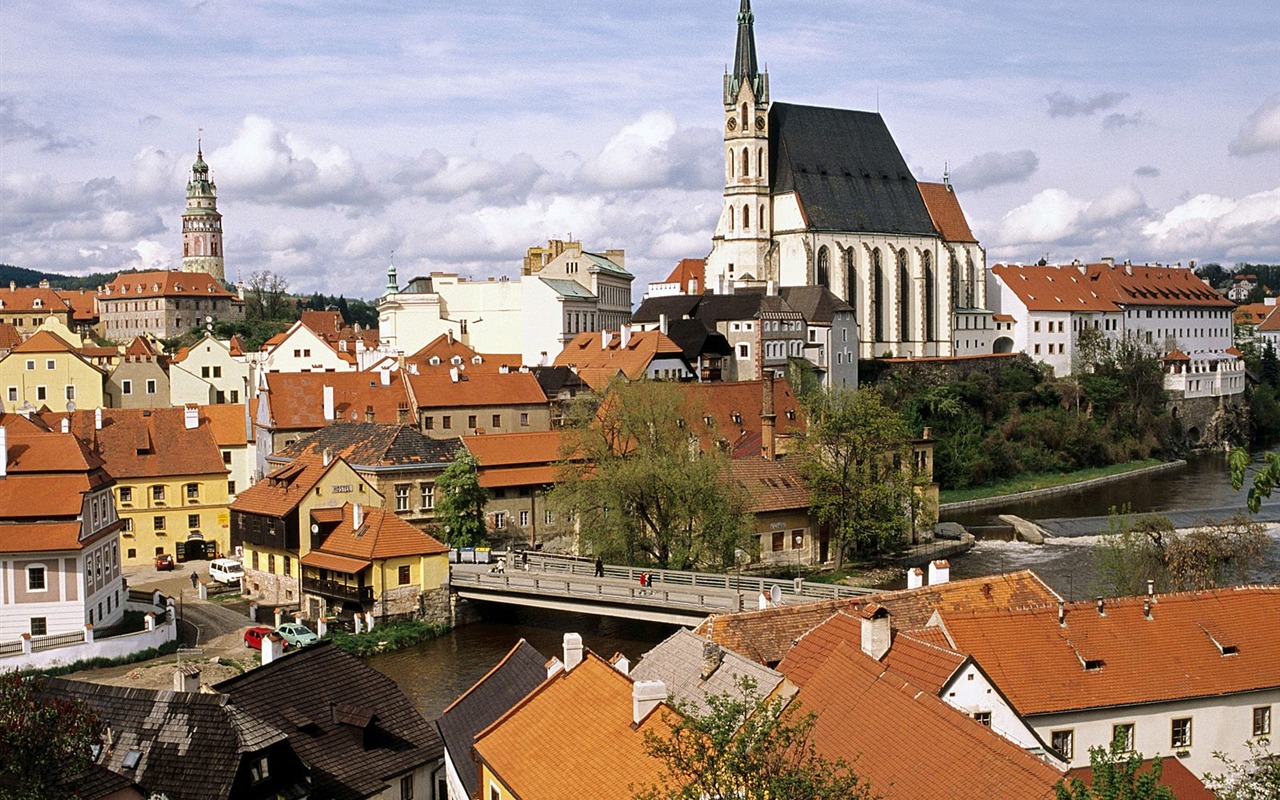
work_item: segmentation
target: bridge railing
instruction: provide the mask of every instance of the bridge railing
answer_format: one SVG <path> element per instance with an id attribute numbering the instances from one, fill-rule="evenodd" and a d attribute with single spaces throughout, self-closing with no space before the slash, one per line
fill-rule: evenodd
<path id="1" fill-rule="evenodd" d="M 769 595 L 773 587 L 777 586 L 784 597 L 814 600 L 831 600 L 857 597 L 875 593 L 874 589 L 835 584 L 813 583 L 800 578 L 795 579 L 672 570 L 653 570 L 635 567 L 604 565 L 604 577 L 634 582 L 639 587 L 641 574 L 645 574 L 651 588 L 662 589 L 682 586 L 738 592 L 753 599 L 760 594 Z M 547 575 L 557 574 L 595 578 L 595 563 L 593 559 L 564 555 L 532 553 L 511 558 L 513 569 Z"/>
<path id="2" fill-rule="evenodd" d="M 521 570 L 499 573 L 484 571 L 454 571 L 450 582 L 455 590 L 470 587 L 516 593 L 528 593 L 608 602 L 613 601 L 667 608 L 684 607 L 701 612 L 734 611 L 742 607 L 744 598 L 724 591 L 723 587 L 696 587 L 690 584 L 645 585 L 622 583 L 613 579 L 562 572 L 542 572 L 531 569 L 528 573 Z"/>

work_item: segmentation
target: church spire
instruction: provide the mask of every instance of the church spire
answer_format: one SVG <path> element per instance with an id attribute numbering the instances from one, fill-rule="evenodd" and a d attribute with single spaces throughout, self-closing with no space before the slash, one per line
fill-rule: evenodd
<path id="1" fill-rule="evenodd" d="M 768 105 L 768 75 L 760 71 L 754 35 L 754 14 L 752 10 L 750 0 L 741 0 L 740 9 L 738 16 L 738 33 L 733 71 L 725 76 L 725 87 L 724 101 L 726 106 L 736 105 L 738 92 L 744 84 L 750 87 L 758 106 L 762 107 Z"/>

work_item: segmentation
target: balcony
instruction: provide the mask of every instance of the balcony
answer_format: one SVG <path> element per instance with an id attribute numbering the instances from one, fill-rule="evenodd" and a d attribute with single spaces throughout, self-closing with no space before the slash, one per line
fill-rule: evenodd
<path id="1" fill-rule="evenodd" d="M 308 592 L 325 597 L 362 603 L 372 603 L 374 598 L 372 587 L 355 586 L 331 580 L 324 580 L 305 575 L 302 578 L 302 592 Z"/>

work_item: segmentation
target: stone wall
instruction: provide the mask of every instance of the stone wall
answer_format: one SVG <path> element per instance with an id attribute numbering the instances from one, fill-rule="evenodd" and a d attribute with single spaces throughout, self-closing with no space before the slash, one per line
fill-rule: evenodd
<path id="1" fill-rule="evenodd" d="M 1249 442 L 1250 410 L 1242 394 L 1230 397 L 1201 397 L 1187 399 L 1171 394 L 1167 409 L 1177 422 L 1186 446 L 1193 448 L 1221 447 L 1225 443 L 1235 446 L 1244 446 Z"/>

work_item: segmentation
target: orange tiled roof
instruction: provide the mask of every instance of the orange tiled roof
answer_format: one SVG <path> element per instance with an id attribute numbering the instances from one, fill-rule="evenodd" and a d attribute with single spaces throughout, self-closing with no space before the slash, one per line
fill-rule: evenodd
<path id="1" fill-rule="evenodd" d="M 173 271 L 150 271 L 134 273 L 122 273 L 107 285 L 97 297 L 104 299 L 170 297 L 185 298 L 232 298 L 236 297 L 212 276 L 206 273 Z"/>
<path id="2" fill-rule="evenodd" d="M 638 724 L 633 726 L 632 680 L 587 650 L 583 661 L 569 672 L 560 671 L 475 737 L 475 754 L 522 800 L 551 800 L 568 797 L 596 798 L 632 796 L 634 791 L 658 783 L 662 773 L 662 762 L 645 754 L 645 732 L 662 735 L 667 727 L 664 715 L 672 713 L 662 705 Z"/>
<path id="3" fill-rule="evenodd" d="M 66 352 L 78 354 L 77 349 L 56 334 L 46 330 L 40 330 L 19 345 L 14 347 L 12 353 L 43 353 Z"/>
<path id="4" fill-rule="evenodd" d="M 599 378 L 603 374 L 611 377 L 619 372 L 632 381 L 643 375 L 652 361 L 660 357 L 682 357 L 683 349 L 663 333 L 656 331 L 632 331 L 627 348 L 622 347 L 620 333 L 611 333 L 608 347 L 602 347 L 604 333 L 599 332 L 577 334 L 554 360 L 554 366 L 571 366 L 592 388 L 600 388 Z M 592 382 L 589 375 L 597 381 Z"/>
<path id="5" fill-rule="evenodd" d="M 153 409 L 102 409 L 103 424 L 101 430 L 95 430 L 95 411 L 79 410 L 70 415 L 71 431 L 91 445 L 106 463 L 106 468 L 114 477 L 125 478 L 210 475 L 223 475 L 227 472 L 210 425 L 200 424 L 191 429 L 185 428 L 185 408 L 157 408 Z M 65 413 L 45 414 L 47 420 L 60 422 Z"/>
<path id="6" fill-rule="evenodd" d="M 59 297 L 72 308 L 72 321 L 77 322 L 92 322 L 99 317 L 96 304 L 96 293 L 83 289 L 78 290 L 54 290 Z"/>
<path id="7" fill-rule="evenodd" d="M 124 355 L 130 358 L 153 359 L 162 354 L 146 337 L 139 336 L 135 336 L 125 349 Z"/>
<path id="8" fill-rule="evenodd" d="M 689 282 L 694 280 L 694 291 L 690 294 L 702 294 L 705 290 L 705 259 L 682 259 L 663 282 L 678 284 L 682 293 L 689 293 Z"/>
<path id="9" fill-rule="evenodd" d="M 1110 292 L 1115 302 L 1129 305 L 1176 306 L 1208 306 L 1234 309 L 1234 304 L 1194 274 L 1192 270 L 1178 267 L 1131 265 L 1093 264 L 1088 267 L 1089 279 L 1102 285 L 1111 284 Z"/>
<path id="10" fill-rule="evenodd" d="M 339 457 L 326 466 L 320 455 L 305 455 L 290 464 L 275 470 L 247 489 L 238 493 L 236 500 L 231 505 L 232 510 L 277 517 L 283 517 L 292 511 L 335 465 L 343 461 Z"/>
<path id="11" fill-rule="evenodd" d="M 1276 313 L 1280 310 L 1280 306 L 1272 306 L 1268 312 L 1257 326 L 1256 330 L 1263 332 L 1267 332 L 1280 331 L 1280 313 Z"/>
<path id="12" fill-rule="evenodd" d="M 761 455 L 763 380 L 727 382 L 683 383 L 678 385 L 687 396 L 686 415 L 711 416 L 713 429 L 704 435 L 702 445 L 705 450 L 715 445 L 715 440 L 722 440 L 727 444 L 733 459 L 759 459 Z M 806 420 L 803 410 L 788 381 L 784 378 L 777 378 L 773 385 L 773 400 L 775 419 L 775 436 L 788 437 L 805 430 Z"/>
<path id="13" fill-rule="evenodd" d="M 462 437 L 463 443 L 482 468 L 504 466 L 553 464 L 560 460 L 564 439 L 563 430 L 504 434 L 491 434 Z"/>
<path id="14" fill-rule="evenodd" d="M 1178 361 L 1187 362 L 1191 361 L 1190 357 L 1175 347 L 1164 356 L 1163 361 L 1168 362 L 1174 362 Z"/>
<path id="15" fill-rule="evenodd" d="M 403 382 L 395 375 L 388 385 L 383 385 L 378 374 L 359 372 L 303 373 L 272 372 L 265 374 L 272 416 L 271 427 L 278 430 L 302 430 L 322 428 L 331 421 L 324 418 L 324 386 L 333 387 L 336 417 L 341 420 L 364 421 L 369 407 L 373 408 L 375 422 L 397 422 L 402 405 L 407 412 L 409 399 Z"/>
<path id="16" fill-rule="evenodd" d="M 449 374 L 421 374 L 407 376 L 420 409 L 538 405 L 546 405 L 547 399 L 533 374 L 521 372 L 473 372 L 460 373 L 459 380 L 453 381 Z"/>
<path id="17" fill-rule="evenodd" d="M 522 365 L 522 356 L 518 354 L 482 354 L 447 333 L 438 336 L 414 354 L 408 357 L 407 361 L 416 364 L 420 371 L 440 370 L 447 373 L 450 368 L 456 367 L 465 372 L 498 372 L 503 365 L 516 370 Z M 453 363 L 455 358 L 462 360 L 457 364 Z M 437 364 L 431 364 L 433 358 L 438 360 Z"/>
<path id="18" fill-rule="evenodd" d="M 1120 310 L 1110 286 L 1100 285 L 1096 279 L 1092 280 L 1077 267 L 1069 265 L 1063 267 L 1051 266 L 1006 265 L 1000 264 L 991 268 L 992 273 L 1014 292 L 1029 311 L 1104 312 L 1115 312 Z"/>
<path id="19" fill-rule="evenodd" d="M 842 642 L 796 696 L 802 711 L 817 714 L 812 740 L 820 753 L 831 759 L 842 758 L 852 764 L 858 775 L 870 781 L 872 791 L 886 799 L 979 797 L 1000 800 L 1050 800 L 1061 774 L 1048 764 L 892 672 L 849 645 Z"/>
<path id="20" fill-rule="evenodd" d="M 978 241 L 972 232 L 956 195 L 949 184 L 918 182 L 918 187 L 934 226 L 945 241 L 954 242 L 976 243 Z"/>
<path id="21" fill-rule="evenodd" d="M 73 309 L 69 302 L 59 295 L 57 291 L 46 287 L 17 287 L 12 284 L 6 288 L 0 288 L 0 310 L 7 312 L 35 313 L 42 318 L 52 314 L 69 314 Z"/>
<path id="22" fill-rule="evenodd" d="M 245 446 L 247 442 L 244 405 L 232 405 L 224 404 L 222 405 L 204 405 L 199 407 L 199 414 L 201 422 L 208 425 L 213 434 L 216 443 L 221 447 L 234 447 Z"/>
<path id="23" fill-rule="evenodd" d="M 1278 307 L 1273 304 L 1264 303 L 1248 304 L 1237 306 L 1233 312 L 1233 320 L 1236 325 L 1258 325 Z"/>
<path id="24" fill-rule="evenodd" d="M 992 320 L 998 322 L 1014 322 L 1017 320 L 1012 315 L 1004 314 L 993 314 Z"/>
<path id="25" fill-rule="evenodd" d="M 973 656 L 1023 715 L 1221 695 L 1280 686 L 1280 591 L 1280 587 L 1243 587 L 1157 596 L 1151 607 L 1151 619 L 1145 619 L 1143 596 L 1106 600 L 1104 617 L 1091 601 L 1067 604 L 1065 626 L 1059 626 L 1057 606 L 1007 610 L 941 611 L 942 626 L 957 650 Z M 1086 662 L 1100 662 L 1095 669 L 1086 669 Z"/>
<path id="26" fill-rule="evenodd" d="M 7 436 L 7 475 L 0 483 L 0 519 L 25 521 L 75 518 L 82 513 L 85 493 L 106 485 L 111 479 L 103 467 L 105 463 L 76 436 L 48 430 L 32 421 L 15 414 L 0 414 L 0 426 L 4 426 Z"/>
<path id="27" fill-rule="evenodd" d="M 23 338 L 17 327 L 10 323 L 0 323 L 0 350 L 10 350 L 23 342 Z"/>
<path id="28" fill-rule="evenodd" d="M 78 550 L 83 546 L 80 540 L 81 526 L 80 522 L 44 522 L 16 523 L 0 522 L 0 553 L 44 552 Z"/>
<path id="29" fill-rule="evenodd" d="M 764 460 L 757 458 L 732 460 L 729 466 L 730 477 L 744 488 L 748 500 L 746 510 L 753 514 L 772 511 L 802 509 L 807 512 L 810 504 L 810 487 L 801 476 L 785 462 Z"/>
<path id="30" fill-rule="evenodd" d="M 1216 796 L 1204 786 L 1203 782 L 1176 758 L 1164 758 L 1161 765 L 1162 771 L 1159 783 L 1169 788 L 1177 800 L 1216 800 Z M 1065 779 L 1078 778 L 1087 786 L 1092 786 L 1093 778 L 1091 765 L 1068 770 Z M 1135 774 L 1141 775 L 1150 771 L 1154 759 L 1144 759 Z"/>
<path id="31" fill-rule="evenodd" d="M 435 555 L 447 553 L 449 548 L 431 536 L 416 528 L 393 513 L 374 507 L 365 507 L 363 523 L 359 528 L 353 528 L 354 508 L 346 504 L 342 509 L 342 519 L 336 529 L 327 536 L 319 550 L 331 555 L 366 561 L 404 556 Z"/>

